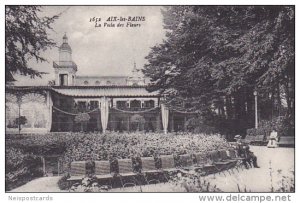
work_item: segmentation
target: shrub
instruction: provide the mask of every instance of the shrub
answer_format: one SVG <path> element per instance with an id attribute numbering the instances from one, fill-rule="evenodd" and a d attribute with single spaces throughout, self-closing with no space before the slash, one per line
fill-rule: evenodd
<path id="1" fill-rule="evenodd" d="M 104 134 L 98 133 L 61 133 L 57 134 L 53 133 L 42 135 L 12 136 L 6 136 L 6 144 L 7 148 L 15 148 L 22 149 L 23 153 L 38 155 L 52 155 L 61 154 L 60 162 L 64 172 L 69 172 L 70 164 L 73 161 L 82 161 L 109 160 L 111 163 L 111 168 L 113 172 L 117 172 L 118 167 L 116 159 L 133 158 L 134 170 L 138 172 L 141 168 L 139 157 L 155 157 L 156 165 L 160 167 L 159 155 L 165 155 L 174 154 L 176 158 L 178 155 L 190 153 L 201 153 L 206 154 L 210 151 L 218 149 L 218 150 L 227 148 L 228 144 L 225 139 L 217 135 L 196 134 L 186 133 L 167 134 L 151 133 L 143 133 L 139 132 L 133 133 L 126 133 L 108 132 Z M 92 161 L 87 168 L 89 174 L 94 172 L 93 171 Z"/>
<path id="2" fill-rule="evenodd" d="M 200 152 L 205 155 L 210 151 L 218 149 L 225 149 L 228 147 L 228 143 L 222 137 L 215 135 L 193 134 L 181 133 L 183 134 L 169 134 L 167 135 L 155 133 L 129 133 L 131 134 L 123 133 L 114 133 L 112 132 L 104 134 L 95 133 L 83 134 L 78 134 L 66 142 L 66 151 L 62 159 L 64 166 L 68 166 L 72 161 L 95 160 L 111 160 L 112 171 L 117 172 L 118 167 L 115 159 L 133 158 L 134 168 L 138 172 L 140 169 L 140 164 L 139 157 L 148 157 L 152 156 L 156 159 L 156 163 L 159 167 L 159 159 L 156 158 L 161 155 L 165 155 L 174 154 L 176 156 L 183 154 Z M 68 171 L 67 167 L 64 171 Z"/>
<path id="3" fill-rule="evenodd" d="M 178 186 L 184 188 L 185 192 L 222 192 L 218 187 L 217 189 L 216 185 L 211 185 L 211 183 L 210 182 L 206 180 L 198 174 L 197 173 L 188 175 L 189 176 L 184 176 L 180 173 L 178 173 L 171 178 L 171 181 L 173 185 Z"/>
<path id="4" fill-rule="evenodd" d="M 5 157 L 6 161 L 6 166 L 5 171 L 6 169 L 5 179 L 6 187 L 6 191 L 10 190 L 26 183 L 34 178 L 43 176 L 43 173 L 41 169 L 42 165 L 42 162 L 40 158 L 36 156 L 28 154 L 24 154 L 20 149 L 11 148 L 7 148 L 6 151 Z"/>
<path id="5" fill-rule="evenodd" d="M 253 136 L 262 135 L 269 136 L 272 130 L 275 129 L 275 131 L 277 131 L 279 136 L 288 136 L 289 134 L 288 126 L 286 124 L 286 118 L 282 117 L 277 117 L 277 118 L 270 121 L 268 120 L 262 120 L 259 124 L 257 129 L 253 128 L 249 129 L 247 129 L 247 135 Z"/>
<path id="6" fill-rule="evenodd" d="M 71 176 L 67 173 L 66 173 L 59 179 L 58 183 L 57 183 L 61 191 L 62 190 L 68 190 L 69 188 L 69 182 L 66 180 Z"/>

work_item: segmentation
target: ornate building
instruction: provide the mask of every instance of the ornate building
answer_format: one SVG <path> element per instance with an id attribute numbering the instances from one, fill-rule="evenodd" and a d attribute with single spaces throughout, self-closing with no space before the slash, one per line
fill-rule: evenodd
<path id="1" fill-rule="evenodd" d="M 63 42 L 59 49 L 59 61 L 54 61 L 53 66 L 55 73 L 55 84 L 44 86 L 6 86 L 6 133 L 15 133 L 19 131 L 22 133 L 32 132 L 91 131 L 104 131 L 108 130 L 113 131 L 175 131 L 184 130 L 184 122 L 186 116 L 174 112 L 170 112 L 170 123 L 169 120 L 169 110 L 162 104 L 159 92 L 148 92 L 146 89 L 149 80 L 142 75 L 134 64 L 131 76 L 81 76 L 76 74 L 78 69 L 76 63 L 72 61 L 72 50 L 68 43 L 68 39 L 65 33 L 63 37 Z"/>

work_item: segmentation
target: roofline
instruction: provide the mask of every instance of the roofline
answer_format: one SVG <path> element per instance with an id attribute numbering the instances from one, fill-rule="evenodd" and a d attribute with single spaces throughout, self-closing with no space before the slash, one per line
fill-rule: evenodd
<path id="1" fill-rule="evenodd" d="M 129 76 L 130 75 L 125 76 L 127 75 L 121 76 L 122 75 L 118 76 L 88 76 L 80 75 L 76 75 L 76 78 L 128 78 Z"/>
<path id="2" fill-rule="evenodd" d="M 103 86 L 6 86 L 5 89 L 13 89 L 17 90 L 18 89 L 22 90 L 23 89 L 46 89 L 44 90 L 51 89 L 86 89 L 92 89 L 109 88 L 145 88 L 148 86 L 146 85 L 133 86 L 125 85 L 105 85 Z"/>

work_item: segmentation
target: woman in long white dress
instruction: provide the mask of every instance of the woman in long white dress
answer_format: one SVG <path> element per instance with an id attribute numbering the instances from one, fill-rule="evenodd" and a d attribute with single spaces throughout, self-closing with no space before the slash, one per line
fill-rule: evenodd
<path id="1" fill-rule="evenodd" d="M 268 148 L 274 148 L 278 146 L 278 133 L 273 129 L 271 133 L 270 132 L 270 137 L 269 141 L 267 145 Z"/>

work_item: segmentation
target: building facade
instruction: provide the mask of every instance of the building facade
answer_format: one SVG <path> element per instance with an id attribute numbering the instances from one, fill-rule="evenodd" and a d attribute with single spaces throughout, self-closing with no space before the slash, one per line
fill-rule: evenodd
<path id="1" fill-rule="evenodd" d="M 148 132 L 161 131 L 181 131 L 186 130 L 184 124 L 188 115 L 169 110 L 163 103 L 161 95 L 157 92 L 148 92 L 146 88 L 149 80 L 142 75 L 134 63 L 132 72 L 130 76 L 81 76 L 76 74 L 78 69 L 76 64 L 72 59 L 72 50 L 68 43 L 68 37 L 64 35 L 62 44 L 59 48 L 59 60 L 53 62 L 53 66 L 55 73 L 55 83 L 47 86 L 6 86 L 6 133 L 13 133 L 60 132 L 87 131 L 99 131 L 103 132 L 108 131 L 144 131 Z"/>

